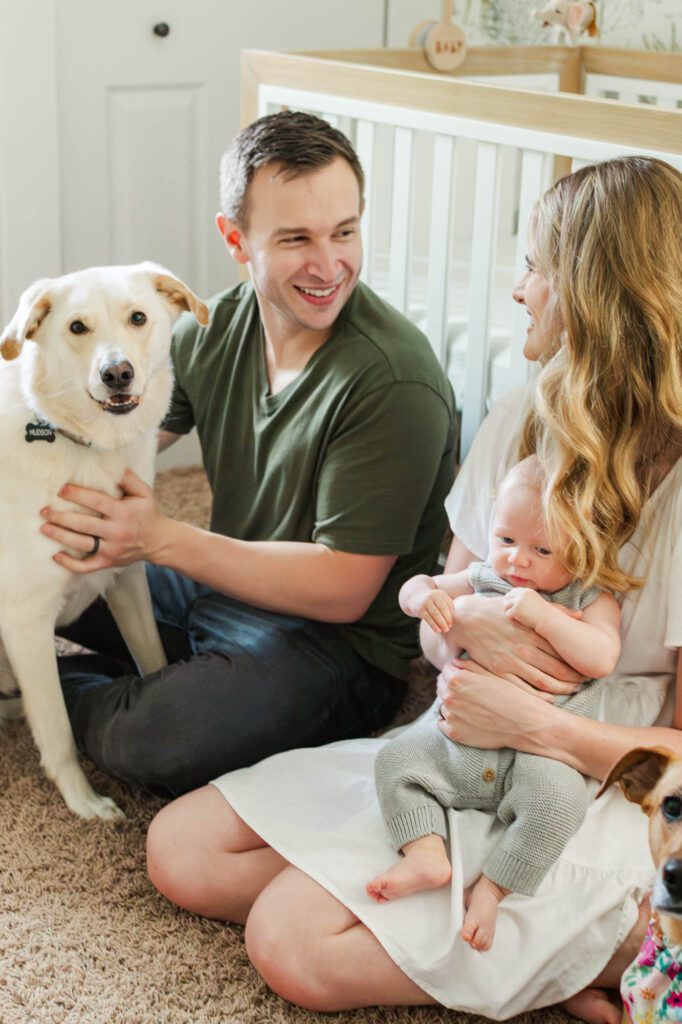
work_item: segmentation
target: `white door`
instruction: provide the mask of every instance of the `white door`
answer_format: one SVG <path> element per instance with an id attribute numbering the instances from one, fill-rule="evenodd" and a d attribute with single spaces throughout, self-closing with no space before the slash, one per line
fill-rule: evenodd
<path id="1" fill-rule="evenodd" d="M 59 0 L 56 9 L 58 99 L 63 270 L 97 264 L 157 259 L 186 280 L 199 294 L 208 295 L 237 280 L 212 219 L 218 207 L 218 166 L 220 154 L 239 126 L 239 50 L 247 47 L 289 49 L 381 46 L 384 4 L 362 0 L 258 0 L 155 0 Z"/>

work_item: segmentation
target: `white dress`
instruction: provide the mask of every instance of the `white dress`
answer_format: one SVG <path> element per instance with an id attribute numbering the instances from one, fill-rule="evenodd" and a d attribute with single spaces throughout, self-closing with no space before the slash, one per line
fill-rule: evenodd
<path id="1" fill-rule="evenodd" d="M 500 904 L 493 947 L 485 953 L 475 952 L 458 936 L 462 921 L 462 888 L 475 879 L 500 827 L 493 815 L 473 810 L 448 812 L 453 885 L 377 906 L 365 893 L 365 883 L 394 862 L 395 856 L 380 816 L 373 781 L 373 762 L 386 737 L 348 741 L 276 755 L 253 767 L 229 773 L 213 782 L 241 817 L 278 852 L 315 879 L 363 921 L 402 970 L 437 1001 L 449 1007 L 501 1019 L 565 999 L 593 981 L 635 922 L 638 903 L 650 886 L 652 875 L 645 816 L 637 805 L 627 803 L 617 786 L 591 805 L 585 821 L 532 898 L 513 893 Z M 625 599 L 622 611 L 622 655 L 604 690 L 603 719 L 616 723 L 665 726 L 671 722 L 677 650 L 682 644 L 682 462 L 680 458 L 648 503 L 638 531 L 622 552 L 621 563 L 647 579 L 646 587 Z M 516 391 L 500 401 L 483 424 L 446 504 L 454 532 L 480 560 L 487 554 L 488 523 L 494 489 L 516 456 L 516 430 L 522 417 L 522 395 Z"/>

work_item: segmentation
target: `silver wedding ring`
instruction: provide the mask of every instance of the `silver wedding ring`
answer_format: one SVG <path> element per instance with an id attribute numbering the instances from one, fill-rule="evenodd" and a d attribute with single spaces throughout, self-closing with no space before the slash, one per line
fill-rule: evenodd
<path id="1" fill-rule="evenodd" d="M 91 549 L 82 557 L 86 559 L 94 557 L 98 553 L 100 546 L 100 538 L 97 536 L 92 536 L 93 545 Z"/>

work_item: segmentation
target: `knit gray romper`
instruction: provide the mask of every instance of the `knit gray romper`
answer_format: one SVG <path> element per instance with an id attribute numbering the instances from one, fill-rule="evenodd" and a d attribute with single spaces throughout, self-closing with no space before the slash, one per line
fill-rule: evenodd
<path id="1" fill-rule="evenodd" d="M 484 865 L 483 873 L 498 885 L 531 896 L 585 817 L 588 797 L 585 779 L 578 771 L 558 761 L 509 749 L 485 750 L 450 741 L 437 729 L 438 709 L 437 701 L 425 716 L 381 749 L 375 763 L 376 786 L 383 815 L 396 851 L 412 840 L 435 833 L 447 840 L 447 820 L 444 808 L 492 811 L 508 828 Z M 577 694 L 556 699 L 555 703 L 578 715 L 597 717 L 604 680 L 586 682 Z M 497 576 L 487 562 L 469 565 L 469 580 L 475 592 L 487 596 L 499 596 L 513 589 L 511 585 Z M 540 594 L 546 600 L 580 611 L 594 601 L 600 592 L 596 587 L 586 588 L 574 581 L 558 592 Z"/>

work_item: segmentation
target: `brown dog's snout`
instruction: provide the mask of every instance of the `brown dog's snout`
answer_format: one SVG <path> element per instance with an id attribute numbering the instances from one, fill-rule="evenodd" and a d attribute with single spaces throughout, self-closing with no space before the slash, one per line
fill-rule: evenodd
<path id="1" fill-rule="evenodd" d="M 122 361 L 118 362 L 111 362 L 101 367 L 99 376 L 102 382 L 110 391 L 119 392 L 124 391 L 130 387 L 134 379 L 135 374 L 134 369 L 131 363 L 127 361 Z"/>
<path id="2" fill-rule="evenodd" d="M 676 858 L 670 858 L 664 865 L 662 869 L 662 880 L 666 890 L 673 899 L 678 902 L 682 902 L 682 859 Z"/>

